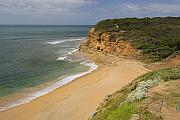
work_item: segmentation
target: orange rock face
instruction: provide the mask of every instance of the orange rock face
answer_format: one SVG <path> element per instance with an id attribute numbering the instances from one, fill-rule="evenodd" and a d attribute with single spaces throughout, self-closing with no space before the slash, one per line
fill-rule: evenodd
<path id="1" fill-rule="evenodd" d="M 122 56 L 136 56 L 137 52 L 137 50 L 132 47 L 130 42 L 128 41 L 130 40 L 126 40 L 121 36 L 122 32 L 123 31 L 111 33 L 105 32 L 97 35 L 94 31 L 94 28 L 93 28 L 89 31 L 87 40 L 86 45 L 88 48 L 92 48 L 93 50 L 102 51 L 104 53 L 110 53 Z"/>

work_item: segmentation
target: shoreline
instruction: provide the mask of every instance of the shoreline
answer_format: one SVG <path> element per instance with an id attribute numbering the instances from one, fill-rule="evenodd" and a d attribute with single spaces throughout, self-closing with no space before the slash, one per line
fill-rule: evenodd
<path id="1" fill-rule="evenodd" d="M 81 61 L 77 64 L 84 64 L 82 65 L 87 67 L 87 69 L 86 70 L 76 71 L 77 72 L 57 76 L 54 80 L 54 78 L 50 79 L 48 79 L 52 81 L 48 81 L 36 86 L 34 86 L 27 88 L 22 89 L 14 93 L 10 94 L 7 95 L 0 98 L 0 112 L 8 109 L 13 108 L 20 105 L 25 104 L 39 97 L 49 93 L 58 88 L 63 86 L 79 77 L 80 77 L 93 71 L 98 68 L 97 67 L 92 61 L 90 64 L 90 62 L 83 59 L 84 60 L 78 60 L 78 58 L 77 57 L 77 61 Z M 65 58 L 68 56 L 70 56 L 67 60 L 65 60 L 66 61 L 71 61 L 68 59 L 72 57 L 71 56 L 75 52 L 76 52 L 79 45 L 76 46 L 75 45 L 72 49 L 68 49 L 62 56 L 64 56 L 66 57 L 62 59 L 58 59 L 61 58 L 61 54 L 57 59 L 53 59 L 58 61 L 60 60 L 64 61 Z M 59 44 L 67 42 L 77 41 L 79 43 L 82 41 L 84 41 L 86 37 L 74 37 L 67 39 L 63 40 L 59 40 L 57 44 Z M 76 61 L 76 58 L 73 60 Z M 56 44 L 51 44 L 54 45 Z M 82 61 L 84 62 L 81 62 Z"/>
<path id="2" fill-rule="evenodd" d="M 21 105 L 25 104 L 34 100 L 55 90 L 63 86 L 68 84 L 73 81 L 83 76 L 92 72 L 100 67 L 91 60 L 86 58 L 85 55 L 78 51 L 77 47 L 76 49 L 75 49 L 71 51 L 66 54 L 65 55 L 65 56 L 72 55 L 75 57 L 77 57 L 81 62 L 79 63 L 85 65 L 83 66 L 89 67 L 88 70 L 84 71 L 85 72 L 80 72 L 73 74 L 68 75 L 63 77 L 61 76 L 54 80 L 52 81 L 55 81 L 46 86 L 39 88 L 37 87 L 38 90 L 37 90 L 33 92 L 29 92 L 23 93 L 27 95 L 24 95 L 16 99 L 9 101 L 8 102 L 4 104 L 2 102 L 2 106 L 0 106 L 0 112 L 5 111 L 12 108 L 17 107 Z M 17 96 L 14 93 L 13 97 Z M 6 97 L 5 100 L 8 100 L 8 97 Z"/>
<path id="3" fill-rule="evenodd" d="M 90 68 L 86 71 L 79 73 L 74 74 L 67 76 L 62 79 L 58 78 L 56 79 L 60 79 L 56 82 L 51 84 L 50 85 L 43 88 L 39 90 L 32 93 L 27 93 L 27 96 L 25 96 L 22 98 L 20 98 L 11 103 L 8 104 L 4 106 L 0 107 L 0 112 L 5 111 L 12 108 L 25 104 L 34 100 L 42 96 L 54 91 L 55 90 L 63 86 L 68 84 L 73 81 L 83 76 L 92 72 L 97 69 L 98 69 L 99 66 L 93 63 L 94 62 L 85 61 L 85 60 L 79 64 L 82 64 Z"/>
<path id="4" fill-rule="evenodd" d="M 61 87 L 60 87 L 49 93 L 39 97 L 27 103 L 0 112 L 0 119 L 7 120 L 12 120 L 10 119 L 19 120 L 24 120 L 22 119 L 31 120 L 46 120 L 50 119 L 54 120 L 59 119 L 73 120 L 74 118 L 78 120 L 82 120 L 87 119 L 90 113 L 94 112 L 99 105 L 103 100 L 103 99 L 107 94 L 111 94 L 120 89 L 129 83 L 135 78 L 149 71 L 144 67 L 142 63 L 134 60 L 122 59 L 116 65 L 100 66 L 99 68 L 92 72 L 75 79 L 71 82 Z M 126 75 L 131 73 L 131 76 Z"/>

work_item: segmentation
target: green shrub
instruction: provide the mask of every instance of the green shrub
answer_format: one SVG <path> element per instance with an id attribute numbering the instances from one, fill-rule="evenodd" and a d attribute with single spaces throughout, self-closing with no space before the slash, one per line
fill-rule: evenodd
<path id="1" fill-rule="evenodd" d="M 137 80 L 142 81 L 150 79 L 154 79 L 157 78 L 161 80 L 167 81 L 171 80 L 180 79 L 180 68 L 178 67 L 174 67 L 170 68 L 162 69 L 150 72 L 143 75 L 138 78 L 137 79 Z"/>
<path id="2" fill-rule="evenodd" d="M 143 53 L 149 55 L 149 57 L 152 61 L 156 61 L 161 60 L 169 56 L 179 50 L 180 50 L 180 17 L 168 17 L 160 18 L 162 17 L 157 17 L 155 18 L 135 18 L 115 19 L 109 19 L 98 22 L 95 27 L 95 31 L 98 35 L 99 34 L 103 32 L 117 32 L 121 30 L 127 31 L 122 35 L 122 36 L 131 41 L 135 48 L 140 49 L 141 49 Z M 117 28 L 114 26 L 118 25 L 119 27 Z"/>

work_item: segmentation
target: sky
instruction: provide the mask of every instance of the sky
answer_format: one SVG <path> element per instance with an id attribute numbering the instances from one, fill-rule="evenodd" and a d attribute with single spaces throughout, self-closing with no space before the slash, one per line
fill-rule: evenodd
<path id="1" fill-rule="evenodd" d="M 92 25 L 103 19 L 114 18 L 146 17 L 165 16 L 180 16 L 180 0 L 0 0 L 0 24 L 14 24 L 47 25 Z"/>

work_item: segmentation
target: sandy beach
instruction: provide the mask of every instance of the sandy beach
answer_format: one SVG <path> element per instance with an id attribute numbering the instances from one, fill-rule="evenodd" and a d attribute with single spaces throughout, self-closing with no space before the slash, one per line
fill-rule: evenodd
<path id="1" fill-rule="evenodd" d="M 97 69 L 91 73 L 79 78 L 68 84 L 64 86 L 57 89 L 50 93 L 40 97 L 28 103 L 0 112 L 0 120 L 87 120 L 89 114 L 95 111 L 98 106 L 103 100 L 103 99 L 107 94 L 111 94 L 120 89 L 129 83 L 138 76 L 150 71 L 145 68 L 143 63 L 134 60 L 122 59 L 116 65 L 102 66 Z"/>

